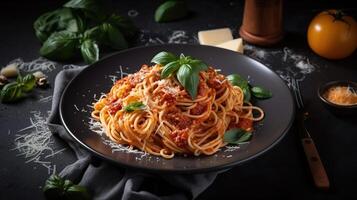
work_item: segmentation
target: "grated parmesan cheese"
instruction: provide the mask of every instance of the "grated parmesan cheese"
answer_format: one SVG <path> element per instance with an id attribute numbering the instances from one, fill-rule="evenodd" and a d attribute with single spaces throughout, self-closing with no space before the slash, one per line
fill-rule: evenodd
<path id="1" fill-rule="evenodd" d="M 47 159 L 61 153 L 67 149 L 65 148 L 58 150 L 54 150 L 54 141 L 52 138 L 52 134 L 47 124 L 47 120 L 40 111 L 31 111 L 32 116 L 30 119 L 31 125 L 20 130 L 16 132 L 22 134 L 17 134 L 15 140 L 14 139 L 15 147 L 11 150 L 15 150 L 19 151 L 18 156 L 22 156 L 26 159 L 26 163 L 35 163 L 39 164 L 47 169 L 49 174 L 56 172 L 56 165 L 52 163 Z"/>
<path id="2" fill-rule="evenodd" d="M 324 97 L 331 102 L 335 104 L 344 105 L 356 105 L 357 103 L 357 94 L 355 90 L 353 88 L 344 86 L 337 86 L 329 88 L 326 92 L 325 91 Z"/>

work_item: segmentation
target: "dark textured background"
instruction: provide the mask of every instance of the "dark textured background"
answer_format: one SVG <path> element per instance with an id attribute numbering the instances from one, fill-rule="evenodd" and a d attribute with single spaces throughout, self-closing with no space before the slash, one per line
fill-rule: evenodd
<path id="1" fill-rule="evenodd" d="M 257 159 L 235 168 L 219 176 L 213 185 L 202 194 L 198 199 L 216 199 L 220 198 L 249 199 L 283 198 L 294 199 L 349 199 L 357 197 L 355 189 L 357 177 L 357 134 L 357 120 L 344 117 L 336 117 L 326 110 L 317 98 L 316 91 L 319 85 L 329 80 L 347 79 L 357 81 L 357 57 L 356 52 L 349 58 L 338 61 L 329 61 L 317 56 L 311 52 L 306 43 L 306 31 L 308 23 L 316 13 L 327 8 L 343 8 L 349 13 L 357 17 L 357 9 L 352 1 L 321 0 L 317 1 L 284 1 L 284 29 L 287 35 L 282 43 L 273 48 L 263 49 L 267 53 L 287 47 L 307 57 L 318 68 L 314 73 L 307 75 L 302 84 L 303 93 L 311 118 L 308 122 L 308 128 L 317 146 L 331 181 L 331 190 L 327 192 L 318 191 L 314 186 L 300 143 L 293 128 L 287 135 L 275 148 Z M 41 188 L 48 176 L 46 168 L 33 163 L 25 164 L 26 159 L 19 155 L 14 149 L 14 139 L 17 131 L 30 125 L 29 117 L 33 116 L 29 111 L 42 111 L 45 115 L 50 108 L 50 103 L 38 103 L 39 96 L 45 97 L 52 94 L 52 88 L 45 90 L 38 90 L 34 96 L 16 104 L 8 105 L 0 104 L 0 199 L 43 199 Z M 134 9 L 140 14 L 132 19 L 138 27 L 143 31 L 142 38 L 137 41 L 135 46 L 156 43 L 149 40 L 150 36 L 168 42 L 167 37 L 175 30 L 185 30 L 189 38 L 187 42 L 194 44 L 197 31 L 201 30 L 228 26 L 234 30 L 235 37 L 242 20 L 243 1 L 212 0 L 208 1 L 187 1 L 192 14 L 184 20 L 171 23 L 159 24 L 154 22 L 153 17 L 154 10 L 161 1 L 146 0 L 144 1 L 115 1 L 113 8 L 123 15 L 127 15 L 128 11 Z M 32 23 L 40 14 L 58 7 L 66 1 L 14 1 L 1 1 L 0 14 L 0 65 L 4 67 L 9 61 L 20 57 L 27 61 L 38 58 L 40 45 L 35 36 L 32 27 Z M 75 159 L 68 148 L 64 153 L 54 156 L 50 161 L 56 166 L 58 172 Z M 277 56 L 267 56 L 258 60 L 276 70 L 285 70 L 288 66 Z M 49 81 L 53 84 L 54 77 L 63 68 L 58 67 L 49 74 Z M 60 149 L 67 146 L 56 138 L 54 147 Z M 254 51 L 247 51 L 248 55 L 254 58 Z"/>

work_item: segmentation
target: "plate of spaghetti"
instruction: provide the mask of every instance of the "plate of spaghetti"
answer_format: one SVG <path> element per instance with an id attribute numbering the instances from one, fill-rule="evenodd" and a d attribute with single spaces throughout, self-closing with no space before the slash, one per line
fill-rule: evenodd
<path id="1" fill-rule="evenodd" d="M 63 124 L 72 137 L 87 149 L 99 156 L 123 166 L 153 171 L 183 173 L 201 172 L 224 169 L 245 162 L 262 154 L 277 144 L 289 129 L 293 121 L 294 111 L 293 99 L 288 88 L 278 75 L 262 64 L 246 56 L 231 51 L 208 46 L 182 45 L 175 44 L 134 48 L 105 58 L 81 71 L 67 86 L 62 96 L 60 104 L 60 113 Z"/>

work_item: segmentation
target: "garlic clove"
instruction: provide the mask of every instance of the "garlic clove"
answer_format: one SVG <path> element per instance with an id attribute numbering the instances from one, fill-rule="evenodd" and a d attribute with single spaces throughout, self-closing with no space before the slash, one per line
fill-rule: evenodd
<path id="1" fill-rule="evenodd" d="M 0 75 L 6 76 L 4 77 L 10 78 L 18 76 L 19 72 L 18 67 L 16 63 L 12 63 L 14 64 L 10 64 L 3 68 L 2 68 L 0 73 L 2 74 Z"/>
<path id="2" fill-rule="evenodd" d="M 37 86 L 41 88 L 44 88 L 48 86 L 48 82 L 46 77 L 41 77 L 43 78 L 39 78 L 36 82 Z"/>
<path id="3" fill-rule="evenodd" d="M 36 79 L 37 80 L 41 79 L 39 78 L 44 78 L 47 76 L 41 71 L 37 71 L 33 73 L 33 75 Z"/>

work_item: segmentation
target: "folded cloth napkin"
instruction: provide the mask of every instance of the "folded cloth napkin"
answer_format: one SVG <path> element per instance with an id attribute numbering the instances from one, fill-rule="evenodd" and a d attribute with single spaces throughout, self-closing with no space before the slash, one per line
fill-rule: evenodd
<path id="1" fill-rule="evenodd" d="M 202 174 L 187 175 L 173 174 L 155 174 L 147 173 L 132 169 L 127 169 L 112 165 L 105 161 L 97 159 L 90 153 L 81 147 L 66 131 L 62 125 L 59 115 L 59 103 L 60 97 L 65 87 L 71 79 L 79 73 L 84 67 L 76 69 L 69 69 L 61 71 L 56 77 L 53 98 L 51 113 L 48 124 L 52 132 L 67 142 L 76 155 L 78 160 L 72 164 L 64 168 L 59 175 L 87 188 L 93 199 L 116 199 L 133 200 L 141 199 L 145 200 L 168 199 L 194 199 L 208 187 L 212 184 L 219 172 L 214 172 Z"/>

